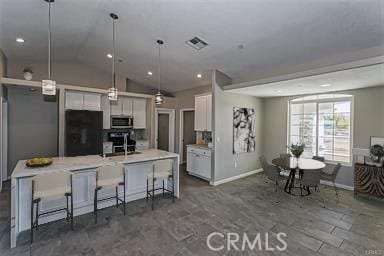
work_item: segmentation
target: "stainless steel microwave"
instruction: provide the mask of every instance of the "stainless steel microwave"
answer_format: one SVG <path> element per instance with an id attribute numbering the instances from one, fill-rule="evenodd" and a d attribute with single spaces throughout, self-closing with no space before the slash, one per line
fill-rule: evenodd
<path id="1" fill-rule="evenodd" d="M 131 116 L 111 116 L 111 128 L 133 128 L 133 117 Z"/>

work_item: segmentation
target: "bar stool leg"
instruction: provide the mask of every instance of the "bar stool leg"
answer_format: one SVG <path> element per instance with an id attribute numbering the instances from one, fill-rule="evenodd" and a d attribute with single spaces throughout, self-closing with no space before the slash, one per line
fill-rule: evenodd
<path id="1" fill-rule="evenodd" d="M 34 217 L 33 219 L 34 211 L 34 203 L 32 199 L 31 204 L 31 230 L 30 228 L 31 232 L 31 245 L 33 242 L 33 229 L 34 227 L 33 228 L 34 219 L 33 221 Z"/>
<path id="2" fill-rule="evenodd" d="M 175 183 L 174 185 L 175 180 L 174 175 L 174 169 L 172 166 L 172 199 L 174 204 L 175 197 L 174 193 L 175 189 Z"/>
<path id="3" fill-rule="evenodd" d="M 71 191 L 71 195 L 70 193 L 71 199 L 71 229 L 73 232 L 73 221 L 74 215 L 73 200 L 73 186 L 72 179 L 72 175 L 71 175 L 70 179 Z"/>
<path id="4" fill-rule="evenodd" d="M 94 208 L 95 220 L 95 224 L 97 224 L 97 188 L 95 188 L 94 203 Z"/>
<path id="5" fill-rule="evenodd" d="M 118 208 L 118 187 L 117 185 L 115 189 L 116 191 L 116 208 Z"/>
<path id="6" fill-rule="evenodd" d="M 67 205 L 66 209 L 67 208 L 66 210 L 67 214 L 66 221 L 69 222 L 69 204 L 68 195 L 64 195 L 66 196 L 66 207 Z"/>
<path id="7" fill-rule="evenodd" d="M 147 179 L 147 185 L 146 198 L 147 203 L 148 201 L 148 196 L 149 190 L 148 177 Z"/>
<path id="8" fill-rule="evenodd" d="M 126 215 L 126 194 L 125 181 L 123 184 L 123 207 L 124 215 Z"/>
<path id="9" fill-rule="evenodd" d="M 165 197 L 164 184 L 164 178 L 162 181 L 162 193 L 163 199 Z"/>
<path id="10" fill-rule="evenodd" d="M 36 230 L 38 230 L 38 226 L 39 226 L 38 222 L 39 216 L 39 208 L 38 210 L 39 206 L 39 201 L 37 201 L 36 204 Z"/>
<path id="11" fill-rule="evenodd" d="M 155 180 L 153 176 L 152 183 L 152 210 L 154 210 L 154 199 L 155 193 L 154 186 Z"/>
<path id="12" fill-rule="evenodd" d="M 71 190 L 71 228 L 72 232 L 74 230 L 73 225 L 74 212 L 73 207 L 73 194 Z"/>

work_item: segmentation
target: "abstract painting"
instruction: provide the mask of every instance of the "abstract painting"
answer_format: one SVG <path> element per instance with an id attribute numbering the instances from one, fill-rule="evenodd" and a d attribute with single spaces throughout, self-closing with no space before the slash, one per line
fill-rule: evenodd
<path id="1" fill-rule="evenodd" d="M 248 152 L 255 152 L 255 113 L 254 109 L 234 107 L 233 112 L 233 154 Z"/>

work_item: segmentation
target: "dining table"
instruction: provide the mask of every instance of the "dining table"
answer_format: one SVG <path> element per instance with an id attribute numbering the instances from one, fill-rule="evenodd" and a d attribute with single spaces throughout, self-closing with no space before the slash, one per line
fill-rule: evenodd
<path id="1" fill-rule="evenodd" d="M 317 170 L 321 171 L 326 166 L 324 162 L 312 159 L 306 158 L 287 157 L 283 158 L 276 158 L 272 160 L 272 164 L 279 167 L 283 169 L 290 170 L 290 174 L 289 175 L 284 189 L 286 193 L 293 195 L 292 189 L 297 187 L 295 187 L 296 172 L 299 172 L 299 177 L 301 177 L 306 170 Z M 307 195 L 311 194 L 308 186 L 304 189 L 308 192 Z"/>

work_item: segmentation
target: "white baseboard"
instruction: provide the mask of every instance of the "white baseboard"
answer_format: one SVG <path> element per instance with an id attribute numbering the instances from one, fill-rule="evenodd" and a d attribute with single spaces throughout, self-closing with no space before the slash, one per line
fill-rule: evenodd
<path id="1" fill-rule="evenodd" d="M 346 189 L 344 190 L 354 191 L 354 187 L 341 184 L 337 183 L 335 183 L 335 185 L 337 188 Z M 331 186 L 333 186 L 333 183 L 328 181 L 324 181 L 322 179 L 320 183 L 324 185 Z"/>
<path id="2" fill-rule="evenodd" d="M 210 185 L 216 186 L 222 184 L 236 180 L 242 178 L 247 177 L 247 176 L 262 172 L 264 170 L 262 168 L 255 170 L 244 173 L 234 176 L 227 178 L 212 182 L 211 180 Z"/>

